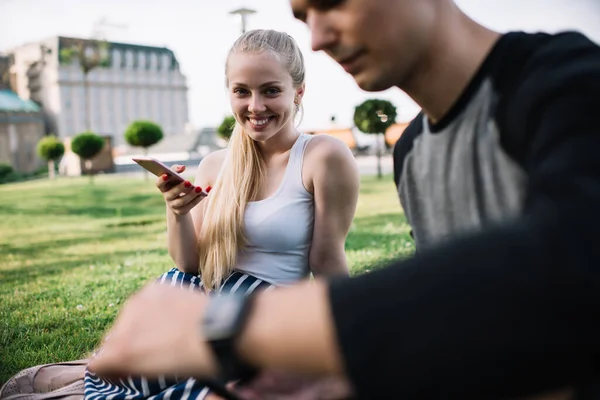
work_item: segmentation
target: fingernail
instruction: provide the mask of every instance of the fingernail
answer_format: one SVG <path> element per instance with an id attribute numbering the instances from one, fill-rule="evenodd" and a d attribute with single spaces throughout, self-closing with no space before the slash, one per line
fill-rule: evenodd
<path id="1" fill-rule="evenodd" d="M 185 181 L 184 185 L 186 188 L 190 188 L 192 185 L 189 181 Z"/>
<path id="2" fill-rule="evenodd" d="M 167 181 L 168 179 L 168 175 L 166 174 L 164 174 L 160 177 L 164 180 L 162 181 Z"/>
<path id="3" fill-rule="evenodd" d="M 195 192 L 198 193 L 202 192 L 202 188 L 198 186 L 198 187 L 195 188 Z"/>
<path id="4" fill-rule="evenodd" d="M 212 187 L 210 186 L 209 185 L 206 189 L 206 193 L 209 193 L 211 191 Z"/>

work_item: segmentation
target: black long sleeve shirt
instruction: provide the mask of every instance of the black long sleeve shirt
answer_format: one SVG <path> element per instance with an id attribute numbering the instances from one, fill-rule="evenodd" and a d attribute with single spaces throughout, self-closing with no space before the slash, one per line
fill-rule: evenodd
<path id="1" fill-rule="evenodd" d="M 432 126 L 422 114 L 412 122 L 394 148 L 395 178 L 403 208 L 412 227 L 418 251 L 411 259 L 396 262 L 388 267 L 356 278 L 331 281 L 330 298 L 334 320 L 347 371 L 361 399 L 500 399 L 594 381 L 600 370 L 600 127 L 597 117 L 600 106 L 600 48 L 582 35 L 570 31 L 555 35 L 513 32 L 501 37 L 472 81 L 445 118 Z"/>

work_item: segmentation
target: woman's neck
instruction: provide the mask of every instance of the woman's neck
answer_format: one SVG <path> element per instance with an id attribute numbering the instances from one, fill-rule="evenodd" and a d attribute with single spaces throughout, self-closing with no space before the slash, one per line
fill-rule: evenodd
<path id="1" fill-rule="evenodd" d="M 283 129 L 271 138 L 263 142 L 258 142 L 258 147 L 263 157 L 266 161 L 275 156 L 288 152 L 292 147 L 301 133 L 294 127 L 292 126 L 287 129 Z"/>

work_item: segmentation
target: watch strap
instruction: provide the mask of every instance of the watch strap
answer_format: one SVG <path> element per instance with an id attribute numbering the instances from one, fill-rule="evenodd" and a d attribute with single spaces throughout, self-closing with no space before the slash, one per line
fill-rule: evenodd
<path id="1" fill-rule="evenodd" d="M 254 296 L 242 294 L 219 294 L 211 298 L 205 311 L 202 321 L 202 331 L 219 365 L 222 379 L 228 380 L 249 380 L 256 375 L 257 369 L 242 360 L 238 355 L 236 349 L 236 342 L 245 326 L 252 308 Z"/>

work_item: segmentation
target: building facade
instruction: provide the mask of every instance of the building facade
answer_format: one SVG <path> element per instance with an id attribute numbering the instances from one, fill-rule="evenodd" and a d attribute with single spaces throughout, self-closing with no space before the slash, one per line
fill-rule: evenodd
<path id="1" fill-rule="evenodd" d="M 10 78 L 15 90 L 20 97 L 33 100 L 42 107 L 46 120 L 46 133 L 53 133 L 62 138 L 70 138 L 88 129 L 103 136 L 111 138 L 113 146 L 124 145 L 124 131 L 132 121 L 140 119 L 152 120 L 162 126 L 165 136 L 183 134 L 189 121 L 186 77 L 181 73 L 178 62 L 173 52 L 167 48 L 101 41 L 101 63 L 87 74 L 83 72 L 78 59 L 70 50 L 81 46 L 87 52 L 93 53 L 99 42 L 90 40 L 62 37 L 55 37 L 43 41 L 24 45 L 9 51 L 11 57 Z"/>
<path id="2" fill-rule="evenodd" d="M 44 136 L 44 119 L 39 107 L 30 100 L 22 100 L 13 92 L 9 90 L 0 88 L 0 163 L 8 164 L 12 166 L 15 171 L 31 173 L 45 164 L 37 155 L 36 150 L 38 141 Z"/>

